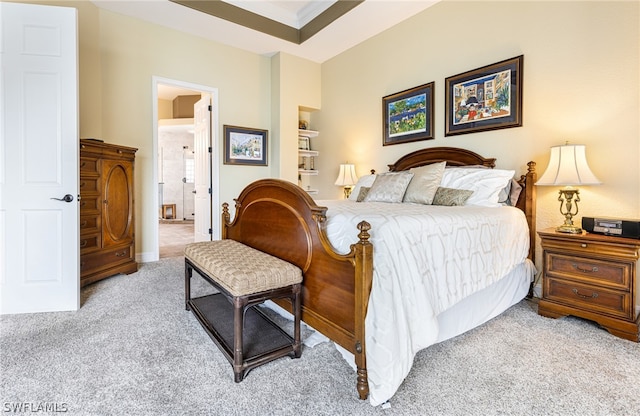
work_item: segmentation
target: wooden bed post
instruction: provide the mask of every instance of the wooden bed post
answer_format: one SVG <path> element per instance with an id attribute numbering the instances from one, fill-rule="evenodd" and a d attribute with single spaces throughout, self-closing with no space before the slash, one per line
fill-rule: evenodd
<path id="1" fill-rule="evenodd" d="M 351 247 L 355 252 L 355 324 L 354 353 L 357 370 L 357 389 L 360 399 L 365 400 L 369 394 L 368 377 L 366 364 L 365 321 L 367 311 L 373 276 L 373 246 L 369 241 L 370 235 L 368 232 L 371 228 L 370 224 L 365 221 L 361 221 L 357 227 L 360 231 L 358 235 L 359 241 Z"/>

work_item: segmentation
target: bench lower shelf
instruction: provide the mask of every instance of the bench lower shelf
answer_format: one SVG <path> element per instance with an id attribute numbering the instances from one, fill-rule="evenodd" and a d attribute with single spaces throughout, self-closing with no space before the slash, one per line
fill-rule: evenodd
<path id="1" fill-rule="evenodd" d="M 243 365 L 247 372 L 252 368 L 279 357 L 289 354 L 293 355 L 293 338 L 275 323 L 254 305 L 247 308 L 245 312 L 243 336 Z M 219 293 L 191 299 L 187 303 L 205 331 L 221 350 L 233 366 L 234 321 L 233 304 L 223 295 Z"/>

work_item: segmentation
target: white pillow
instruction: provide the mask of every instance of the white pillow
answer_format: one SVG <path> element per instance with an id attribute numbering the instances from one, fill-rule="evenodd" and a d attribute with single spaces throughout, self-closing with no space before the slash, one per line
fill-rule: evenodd
<path id="1" fill-rule="evenodd" d="M 440 187 L 463 189 L 474 191 L 464 205 L 494 206 L 500 206 L 498 201 L 500 192 L 511 180 L 515 174 L 515 170 L 485 169 L 459 167 L 457 168 L 445 169 Z"/>
<path id="2" fill-rule="evenodd" d="M 363 202 L 383 202 L 398 203 L 402 202 L 404 195 L 409 184 L 414 175 L 406 171 L 401 172 L 392 172 L 378 175 Z"/>
<path id="3" fill-rule="evenodd" d="M 377 176 L 372 174 L 370 175 L 366 175 L 359 178 L 349 197 L 349 200 L 356 201 L 360 191 L 360 187 L 371 187 L 374 182 Z"/>
<path id="4" fill-rule="evenodd" d="M 408 186 L 402 202 L 411 202 L 429 205 L 431 205 L 437 189 L 440 185 L 445 168 L 447 162 L 443 162 L 435 163 L 415 168 L 412 168 L 408 171 L 414 174 L 414 176 Z"/>

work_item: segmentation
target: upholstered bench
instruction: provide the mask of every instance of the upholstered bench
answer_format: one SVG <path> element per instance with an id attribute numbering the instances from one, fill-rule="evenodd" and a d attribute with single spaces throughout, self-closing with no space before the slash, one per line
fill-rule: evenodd
<path id="1" fill-rule="evenodd" d="M 288 355 L 298 359 L 301 355 L 300 329 L 302 272 L 299 268 L 283 260 L 230 239 L 202 242 L 188 244 L 185 249 L 185 308 L 192 311 L 210 337 L 218 346 L 232 365 L 236 382 L 240 382 L 251 369 L 280 357 Z M 256 305 L 274 298 L 287 298 L 291 299 L 294 318 L 294 333 L 293 338 L 265 315 Z M 191 299 L 191 280 L 194 270 L 220 292 Z"/>

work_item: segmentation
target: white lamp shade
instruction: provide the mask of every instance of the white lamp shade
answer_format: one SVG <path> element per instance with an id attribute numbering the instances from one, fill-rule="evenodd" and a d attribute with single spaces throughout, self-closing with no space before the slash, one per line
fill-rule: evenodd
<path id="1" fill-rule="evenodd" d="M 335 185 L 342 186 L 351 186 L 356 184 L 359 178 L 356 176 L 355 167 L 353 164 L 341 164 L 340 167 L 339 174 L 335 182 Z"/>
<path id="2" fill-rule="evenodd" d="M 597 177 L 591 171 L 587 163 L 584 145 L 567 145 L 552 146 L 549 164 L 545 172 L 536 183 L 536 185 L 551 186 L 596 185 L 601 183 Z"/>

